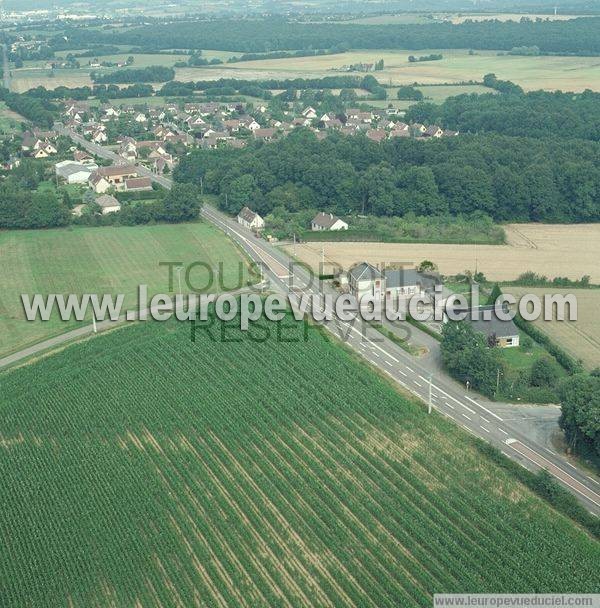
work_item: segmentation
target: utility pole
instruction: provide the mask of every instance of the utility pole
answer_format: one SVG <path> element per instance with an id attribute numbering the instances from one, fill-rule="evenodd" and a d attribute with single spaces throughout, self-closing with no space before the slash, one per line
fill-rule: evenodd
<path id="1" fill-rule="evenodd" d="M 432 414 L 432 375 L 430 372 L 429 377 L 429 385 L 428 404 L 428 414 Z"/>
<path id="2" fill-rule="evenodd" d="M 178 282 L 179 290 L 179 294 L 182 294 L 181 277 L 181 273 L 184 268 L 183 266 L 177 266 L 176 269 L 178 276 Z"/>
<path id="3" fill-rule="evenodd" d="M 296 235 L 294 231 L 293 238 L 293 256 L 296 257 Z"/>
<path id="4" fill-rule="evenodd" d="M 501 374 L 500 368 L 498 368 L 497 371 L 496 391 L 496 395 L 498 393 L 499 389 L 500 376 Z"/>
<path id="5" fill-rule="evenodd" d="M 92 315 L 93 329 L 93 333 L 96 334 L 97 334 L 97 326 L 95 314 L 93 311 Z"/>

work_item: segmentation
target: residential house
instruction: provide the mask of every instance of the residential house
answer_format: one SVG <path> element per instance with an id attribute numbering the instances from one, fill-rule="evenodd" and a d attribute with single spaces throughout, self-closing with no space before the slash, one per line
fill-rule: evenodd
<path id="1" fill-rule="evenodd" d="M 274 138 L 276 133 L 276 129 L 272 128 L 260 128 L 262 129 L 257 129 L 253 131 L 253 137 L 256 139 L 260 139 L 264 141 L 270 141 Z"/>
<path id="2" fill-rule="evenodd" d="M 105 179 L 108 183 L 109 187 L 113 187 L 117 190 L 122 190 L 126 189 L 126 180 L 138 177 L 137 169 L 130 165 L 124 165 L 120 166 L 112 165 L 114 166 L 100 167 L 95 173 Z M 98 193 L 99 191 L 94 185 L 94 188 Z M 102 192 L 106 192 L 107 188 Z"/>
<path id="3" fill-rule="evenodd" d="M 469 323 L 475 331 L 483 334 L 489 342 L 493 341 L 500 348 L 518 347 L 520 343 L 520 338 L 518 329 L 513 320 L 509 320 L 501 319 L 498 313 L 493 306 L 483 306 L 476 309 L 469 310 L 465 322 Z"/>
<path id="4" fill-rule="evenodd" d="M 249 229 L 259 230 L 263 228 L 265 224 L 264 219 L 257 213 L 245 206 L 239 213 L 237 217 L 238 223 Z"/>
<path id="5" fill-rule="evenodd" d="M 305 108 L 301 113 L 304 118 L 311 120 L 315 119 L 317 116 L 316 110 L 312 107 L 308 106 L 310 107 Z"/>
<path id="6" fill-rule="evenodd" d="M 443 130 L 439 127 L 435 125 L 431 125 L 423 132 L 423 136 L 425 137 L 432 138 L 441 138 L 443 135 Z"/>
<path id="7" fill-rule="evenodd" d="M 73 156 L 75 161 L 84 165 L 90 166 L 95 165 L 94 159 L 91 155 L 84 151 L 80 150 L 75 150 Z"/>
<path id="8" fill-rule="evenodd" d="M 311 220 L 311 230 L 315 231 L 332 230 L 330 231 L 341 230 L 348 230 L 348 224 L 333 214 L 329 213 L 320 212 Z"/>
<path id="9" fill-rule="evenodd" d="M 96 193 L 101 194 L 105 193 L 112 187 L 110 182 L 104 177 L 97 172 L 93 172 L 90 176 L 88 180 L 88 184 Z"/>
<path id="10" fill-rule="evenodd" d="M 359 300 L 366 296 L 374 297 L 377 300 L 381 300 L 383 297 L 385 283 L 383 273 L 376 267 L 366 262 L 363 262 L 350 269 L 348 276 L 348 282 L 351 293 Z"/>
<path id="11" fill-rule="evenodd" d="M 385 131 L 377 129 L 371 129 L 366 132 L 366 137 L 373 141 L 377 143 L 381 142 L 387 138 L 387 134 Z"/>

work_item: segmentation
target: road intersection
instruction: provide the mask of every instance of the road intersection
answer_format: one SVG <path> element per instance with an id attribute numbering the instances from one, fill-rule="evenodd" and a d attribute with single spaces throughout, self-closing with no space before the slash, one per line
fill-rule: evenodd
<path id="1" fill-rule="evenodd" d="M 344 340 L 347 345 L 404 389 L 425 402 L 430 403 L 433 409 L 457 423 L 466 431 L 496 446 L 507 456 L 533 471 L 545 469 L 573 493 L 590 512 L 600 516 L 600 481 L 574 465 L 562 454 L 543 445 L 523 431 L 524 419 L 521 406 L 501 405 L 487 401 L 475 394 L 467 394 L 466 389 L 444 374 L 424 368 L 418 360 L 375 330 L 338 320 L 323 324 L 326 329 Z M 229 235 L 246 253 L 252 260 L 263 268 L 271 290 L 289 295 L 292 299 L 303 294 L 314 295 L 333 290 L 324 283 L 312 284 L 308 271 L 296 264 L 290 267 L 291 258 L 278 248 L 255 235 L 212 207 L 205 206 L 202 211 L 203 217 Z M 122 163 L 123 159 L 105 147 L 89 142 L 79 135 L 59 125 L 59 130 L 89 152 L 103 158 Z M 173 181 L 163 176 L 159 176 L 144 167 L 138 167 L 139 174 L 150 177 L 161 186 L 170 188 Z"/>

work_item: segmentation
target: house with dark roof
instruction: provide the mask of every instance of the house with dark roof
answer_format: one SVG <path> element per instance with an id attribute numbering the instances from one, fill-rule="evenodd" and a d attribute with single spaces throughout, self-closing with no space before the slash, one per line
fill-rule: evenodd
<path id="1" fill-rule="evenodd" d="M 493 306 L 483 306 L 469 310 L 465 322 L 470 324 L 476 332 L 482 333 L 488 341 L 494 341 L 496 345 L 501 348 L 518 347 L 520 344 L 520 339 L 519 330 L 512 319 L 501 318 L 502 310 L 498 310 Z"/>
<path id="2" fill-rule="evenodd" d="M 382 299 L 385 288 L 385 279 L 383 274 L 378 268 L 367 262 L 363 262 L 351 268 L 348 274 L 348 284 L 351 293 L 359 300 L 365 296 L 373 296 L 377 299 Z"/>
<path id="3" fill-rule="evenodd" d="M 238 223 L 243 226 L 250 229 L 254 229 L 258 230 L 264 227 L 265 223 L 262 217 L 257 213 L 253 211 L 246 206 L 241 209 L 237 217 Z"/>

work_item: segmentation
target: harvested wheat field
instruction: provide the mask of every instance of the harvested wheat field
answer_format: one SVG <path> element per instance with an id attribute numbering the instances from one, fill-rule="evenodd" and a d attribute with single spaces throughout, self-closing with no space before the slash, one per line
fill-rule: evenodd
<path id="1" fill-rule="evenodd" d="M 416 265 L 426 258 L 437 264 L 442 274 L 451 275 L 476 268 L 484 273 L 489 280 L 514 280 L 522 273 L 529 270 L 549 277 L 564 276 L 574 280 L 589 274 L 592 282 L 600 284 L 600 224 L 557 225 L 539 224 L 506 225 L 507 245 L 468 245 L 343 242 L 307 243 L 297 246 L 297 256 L 301 260 L 316 269 L 321 259 L 321 244 L 325 251 L 325 271 L 333 269 L 336 265 L 346 269 L 358 262 L 366 260 L 372 263 L 403 263 L 407 265 Z"/>
<path id="2" fill-rule="evenodd" d="M 577 300 L 577 321 L 557 321 L 555 315 L 552 321 L 537 320 L 535 325 L 574 357 L 582 360 L 586 368 L 591 369 L 600 366 L 600 289 L 566 289 L 515 287 L 506 287 L 502 290 L 513 295 L 518 299 L 527 293 L 531 293 L 542 297 L 546 294 L 574 294 Z"/>

